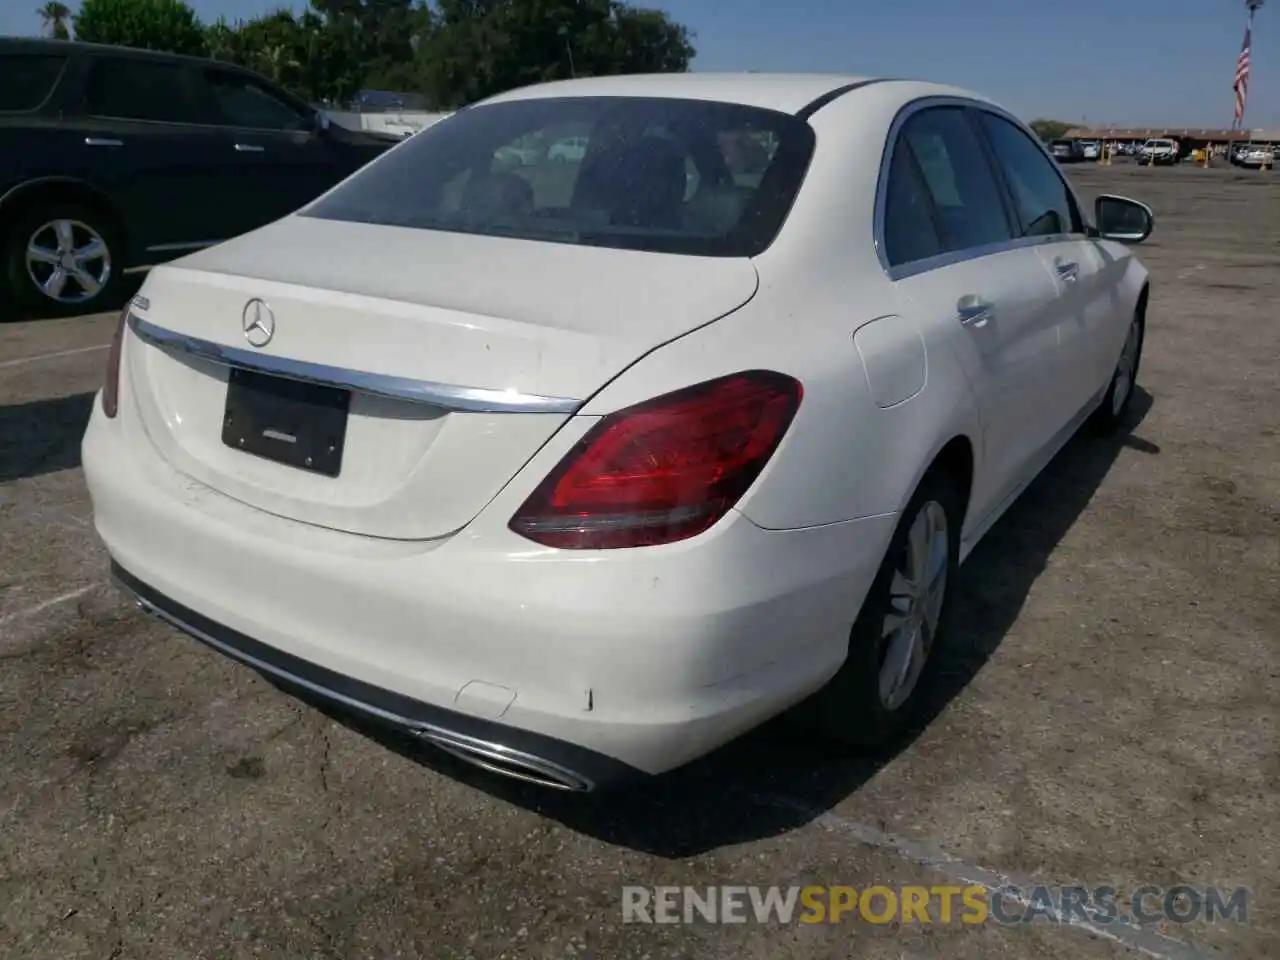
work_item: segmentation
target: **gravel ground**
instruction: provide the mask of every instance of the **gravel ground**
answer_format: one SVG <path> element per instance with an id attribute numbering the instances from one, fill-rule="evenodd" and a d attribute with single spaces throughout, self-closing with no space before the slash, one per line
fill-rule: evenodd
<path id="1" fill-rule="evenodd" d="M 105 582 L 105 555 L 93 534 L 76 451 L 113 323 L 110 316 L 0 325 L 0 955 L 9 958 L 518 958 L 935 958 L 1272 957 L 1280 955 L 1277 710 L 1280 699 L 1280 333 L 1280 175 L 1123 166 L 1072 170 L 1085 193 L 1119 192 L 1151 203 L 1159 226 L 1140 253 L 1154 276 L 1148 340 L 1131 435 L 1111 442 L 1075 440 L 979 548 L 961 574 L 957 646 L 931 690 L 936 717 L 894 756 L 847 758 L 776 725 L 635 796 L 587 801 L 503 785 L 315 710 L 131 609 Z M 1248 922 L 1127 927 L 1052 924 L 623 925 L 622 885 L 1000 883 L 1249 887 Z"/>

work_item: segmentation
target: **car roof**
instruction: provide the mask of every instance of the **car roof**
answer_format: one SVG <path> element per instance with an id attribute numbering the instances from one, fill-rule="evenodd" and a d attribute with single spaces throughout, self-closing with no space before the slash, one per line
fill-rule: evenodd
<path id="1" fill-rule="evenodd" d="M 688 99 L 729 103 L 796 114 L 844 91 L 873 85 L 883 91 L 893 87 L 893 95 L 908 99 L 924 96 L 957 96 L 984 102 L 986 98 L 966 90 L 913 80 L 844 74 L 728 72 L 696 72 L 690 73 L 638 74 L 594 77 L 555 81 L 528 86 L 500 93 L 481 102 L 486 104 L 558 97 L 592 97 L 601 96 Z"/>
<path id="2" fill-rule="evenodd" d="M 147 58 L 169 62 L 186 61 L 206 64 L 211 62 L 209 58 L 183 55 L 123 46 L 25 37 L 0 37 L 0 53 L 42 53 L 64 55 L 83 53 Z M 238 69 L 234 64 L 218 62 L 219 66 Z"/>

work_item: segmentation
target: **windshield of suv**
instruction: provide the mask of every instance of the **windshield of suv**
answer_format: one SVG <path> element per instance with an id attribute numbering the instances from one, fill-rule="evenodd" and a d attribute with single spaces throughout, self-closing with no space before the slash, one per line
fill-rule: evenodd
<path id="1" fill-rule="evenodd" d="M 1153 139 L 1145 142 L 1144 146 L 1148 147 L 1165 148 L 1169 148 L 1175 146 L 1171 140 L 1163 139 Z"/>
<path id="2" fill-rule="evenodd" d="M 531 240 L 708 256 L 754 256 L 775 238 L 802 182 L 815 144 L 811 127 L 788 114 L 732 104 L 663 98 L 584 97 L 531 99 L 466 108 L 422 131 L 304 210 L 302 216 Z"/>

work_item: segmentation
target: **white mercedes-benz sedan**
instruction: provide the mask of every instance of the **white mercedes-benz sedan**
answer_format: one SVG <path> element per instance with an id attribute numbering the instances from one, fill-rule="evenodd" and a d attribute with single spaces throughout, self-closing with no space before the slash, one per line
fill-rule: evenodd
<path id="1" fill-rule="evenodd" d="M 200 641 L 284 684 L 396 726 L 488 769 L 563 789 L 588 790 L 674 769 L 792 707 L 840 740 L 872 748 L 892 742 L 919 706 L 920 679 L 944 639 L 948 590 L 959 562 L 1086 419 L 1105 428 L 1124 421 L 1142 351 L 1149 277 L 1128 247 L 1151 234 L 1151 211 L 1135 201 L 1105 195 L 1087 212 L 1049 154 L 1022 122 L 978 95 L 926 83 L 812 75 L 692 75 L 598 77 L 514 90 L 463 110 L 408 139 L 293 216 L 153 270 L 123 315 L 82 451 L 96 522 L 118 580 L 148 609 Z M 566 137 L 585 140 L 582 157 L 548 156 Z"/>

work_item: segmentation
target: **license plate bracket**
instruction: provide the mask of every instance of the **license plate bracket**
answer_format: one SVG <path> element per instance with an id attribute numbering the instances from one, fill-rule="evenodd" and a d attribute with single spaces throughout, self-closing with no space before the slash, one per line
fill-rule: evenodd
<path id="1" fill-rule="evenodd" d="M 222 431 L 223 443 L 242 452 L 324 476 L 337 477 L 341 472 L 351 392 L 342 389 L 297 381 L 233 367 L 229 375 Z"/>

